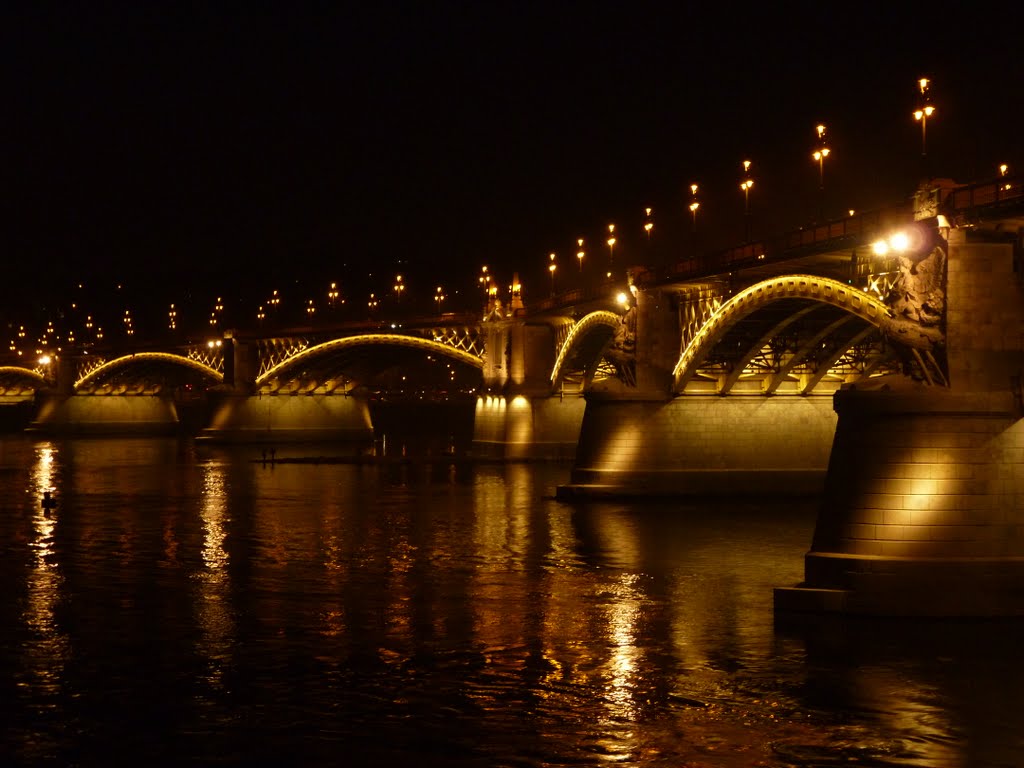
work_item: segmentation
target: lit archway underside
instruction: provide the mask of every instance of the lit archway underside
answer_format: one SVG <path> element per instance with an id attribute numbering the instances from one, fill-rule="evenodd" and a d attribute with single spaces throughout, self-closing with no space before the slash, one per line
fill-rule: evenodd
<path id="1" fill-rule="evenodd" d="M 698 331 L 682 354 L 673 372 L 673 394 L 682 393 L 710 352 L 733 326 L 759 309 L 773 302 L 794 299 L 802 299 L 836 307 L 880 329 L 884 318 L 889 315 L 887 306 L 874 296 L 832 279 L 807 275 L 791 275 L 771 279 L 751 286 L 724 303 Z"/>
<path id="2" fill-rule="evenodd" d="M 202 363 L 176 354 L 156 352 L 143 352 L 127 355 L 103 363 L 90 371 L 74 384 L 76 390 L 89 386 L 114 370 L 135 364 L 155 361 L 169 363 L 193 370 L 218 383 L 223 382 L 223 375 L 214 369 Z"/>
<path id="3" fill-rule="evenodd" d="M 573 355 L 588 333 L 595 328 L 602 327 L 610 328 L 614 331 L 621 325 L 622 319 L 620 315 L 609 311 L 595 311 L 585 316 L 575 323 L 567 336 L 558 353 L 550 378 L 553 390 L 557 389 L 566 372 L 563 370 L 567 360 L 571 360 Z"/>
<path id="4" fill-rule="evenodd" d="M 46 380 L 44 376 L 35 370 L 14 366 L 0 366 L 0 378 L 9 376 L 22 379 L 27 379 L 37 386 L 42 386 L 46 384 Z"/>
<path id="5" fill-rule="evenodd" d="M 365 334 L 330 341 L 307 348 L 272 367 L 256 379 L 256 385 L 261 386 L 287 372 L 289 368 L 296 366 L 318 355 L 357 347 L 372 346 L 393 346 L 419 350 L 445 356 L 482 371 L 483 365 L 482 359 L 470 353 L 441 342 L 422 338 L 397 334 Z"/>

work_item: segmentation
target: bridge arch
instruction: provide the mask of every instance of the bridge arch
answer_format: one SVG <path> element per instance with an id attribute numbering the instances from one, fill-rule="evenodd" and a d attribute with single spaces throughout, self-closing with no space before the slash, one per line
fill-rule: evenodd
<path id="1" fill-rule="evenodd" d="M 205 377 L 219 383 L 223 382 L 223 374 L 207 365 L 198 361 L 176 354 L 160 352 L 140 352 L 119 357 L 105 362 L 97 366 L 76 381 L 74 386 L 76 391 L 83 389 L 97 382 L 114 371 L 135 364 L 153 362 L 168 363 L 198 372 Z"/>
<path id="2" fill-rule="evenodd" d="M 0 366 L 0 387 L 7 388 L 6 382 L 14 381 L 17 382 L 22 381 L 26 382 L 30 388 L 38 388 L 46 386 L 48 382 L 44 376 L 36 370 L 25 368 L 18 366 Z"/>
<path id="3" fill-rule="evenodd" d="M 809 275 L 789 275 L 762 281 L 743 290 L 723 304 L 697 332 L 681 355 L 673 371 L 673 393 L 681 394 L 711 351 L 739 321 L 772 303 L 787 300 L 802 299 L 810 304 L 796 310 L 767 329 L 745 352 L 740 360 L 745 364 L 762 345 L 794 322 L 820 306 L 831 306 L 841 309 L 849 318 L 857 318 L 869 325 L 868 331 L 881 330 L 889 312 L 887 306 L 875 296 L 833 279 Z M 735 382 L 743 368 L 742 364 L 736 366 L 724 383 L 724 392 Z M 848 337 L 846 348 L 863 340 L 867 334 L 858 328 L 854 334 Z M 766 393 L 773 392 L 785 371 L 781 371 L 768 382 Z M 830 325 L 829 330 L 835 330 L 844 325 L 844 318 Z M 825 372 L 821 371 L 815 378 L 815 384 Z"/>
<path id="4" fill-rule="evenodd" d="M 605 336 L 601 341 L 601 346 L 596 355 L 595 364 L 600 358 L 601 352 L 614 335 L 615 331 L 622 325 L 622 317 L 614 312 L 599 310 L 586 315 L 573 325 L 560 348 L 555 361 L 550 378 L 552 390 L 558 389 L 567 372 L 567 366 L 577 352 L 595 332 Z"/>
<path id="5" fill-rule="evenodd" d="M 335 339 L 308 347 L 285 359 L 273 366 L 257 377 L 255 384 L 259 386 L 279 377 L 290 369 L 321 355 L 369 346 L 398 347 L 417 350 L 432 354 L 442 355 L 479 370 L 483 370 L 483 362 L 480 357 L 464 350 L 443 342 L 419 337 L 399 334 L 371 333 Z"/>

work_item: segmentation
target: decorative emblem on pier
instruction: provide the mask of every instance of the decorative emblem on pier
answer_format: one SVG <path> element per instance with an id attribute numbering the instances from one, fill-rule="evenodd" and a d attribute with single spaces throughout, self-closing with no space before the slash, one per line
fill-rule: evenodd
<path id="1" fill-rule="evenodd" d="M 627 386 L 636 387 L 636 305 L 634 304 L 624 314 L 604 355 L 615 367 L 618 378 Z"/>
<path id="2" fill-rule="evenodd" d="M 890 291 L 883 299 L 892 316 L 884 319 L 881 327 L 886 339 L 893 343 L 901 356 L 904 373 L 917 380 L 944 386 L 948 384 L 948 367 L 945 344 L 945 327 L 947 272 L 947 243 L 938 230 L 922 226 L 917 229 L 922 239 L 921 245 L 897 254 L 898 274 Z"/>

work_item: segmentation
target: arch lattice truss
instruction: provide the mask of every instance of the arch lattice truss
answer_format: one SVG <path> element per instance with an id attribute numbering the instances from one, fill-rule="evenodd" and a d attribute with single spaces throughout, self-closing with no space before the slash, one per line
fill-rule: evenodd
<path id="1" fill-rule="evenodd" d="M 275 379 L 288 376 L 290 371 L 312 362 L 319 356 L 352 350 L 362 347 L 396 347 L 418 350 L 431 354 L 442 355 L 479 370 L 483 368 L 483 361 L 478 354 L 455 346 L 442 340 L 437 341 L 421 337 L 400 334 L 372 333 L 340 338 L 296 350 L 286 357 L 273 365 L 262 369 L 256 381 L 256 386 L 261 386 Z"/>
<path id="2" fill-rule="evenodd" d="M 673 393 L 680 394 L 688 390 L 706 392 L 710 381 L 718 394 L 728 394 L 741 382 L 756 381 L 762 394 L 775 394 L 784 383 L 800 394 L 810 394 L 826 377 L 844 382 L 896 367 L 893 351 L 885 344 L 880 329 L 889 313 L 887 306 L 876 297 L 833 279 L 808 275 L 788 275 L 756 283 L 722 304 L 685 347 L 673 372 Z"/>
<path id="3" fill-rule="evenodd" d="M 99 383 L 105 378 L 114 373 L 133 366 L 149 365 L 154 363 L 171 365 L 194 371 L 203 377 L 218 383 L 223 382 L 223 374 L 206 363 L 178 354 L 162 352 L 140 352 L 119 357 L 93 365 L 77 379 L 74 386 L 76 391 L 84 391 Z"/>
<path id="4" fill-rule="evenodd" d="M 0 366 L 0 395 L 15 395 L 30 394 L 41 388 L 45 387 L 48 383 L 46 378 L 40 370 L 35 370 L 17 366 Z"/>
<path id="5" fill-rule="evenodd" d="M 602 351 L 622 323 L 622 317 L 618 314 L 608 311 L 595 311 L 585 316 L 571 326 L 560 345 L 550 378 L 552 389 L 557 390 L 564 378 L 569 374 L 572 363 L 588 336 L 600 328 L 603 332 L 595 359 L 584 362 L 587 372 L 592 375 L 600 361 Z"/>

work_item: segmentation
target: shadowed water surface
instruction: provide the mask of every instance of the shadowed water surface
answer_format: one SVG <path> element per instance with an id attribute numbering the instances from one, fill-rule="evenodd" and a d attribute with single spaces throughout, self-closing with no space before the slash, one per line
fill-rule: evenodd
<path id="1" fill-rule="evenodd" d="M 813 528 L 814 502 L 730 502 L 565 505 L 551 499 L 568 466 L 412 462 L 375 465 L 298 462 L 310 449 L 281 447 L 275 463 L 263 463 L 253 449 L 197 449 L 188 440 L 120 439 L 49 441 L 7 437 L 0 444 L 0 757 L 9 765 L 164 765 L 677 766 L 1007 766 L 1024 762 L 1020 623 L 775 623 L 771 587 L 798 582 Z M 54 494 L 56 508 L 41 505 L 44 491 Z"/>

